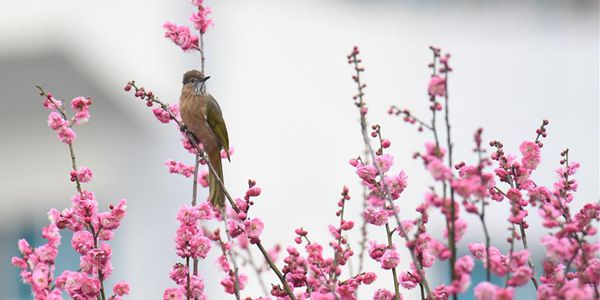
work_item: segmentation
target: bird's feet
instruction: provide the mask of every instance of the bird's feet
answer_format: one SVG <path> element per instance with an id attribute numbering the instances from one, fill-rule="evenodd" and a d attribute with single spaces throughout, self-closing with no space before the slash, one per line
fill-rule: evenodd
<path id="1" fill-rule="evenodd" d="M 188 131 L 187 126 L 182 124 L 180 128 L 181 133 L 182 132 L 186 132 Z"/>

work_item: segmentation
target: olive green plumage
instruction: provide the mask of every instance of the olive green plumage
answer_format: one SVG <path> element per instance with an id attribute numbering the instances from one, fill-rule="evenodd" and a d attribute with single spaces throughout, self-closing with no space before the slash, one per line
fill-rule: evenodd
<path id="1" fill-rule="evenodd" d="M 183 85 L 180 100 L 180 111 L 182 119 L 185 125 L 202 144 L 210 162 L 221 180 L 224 181 L 220 152 L 224 148 L 229 160 L 229 140 L 226 126 L 220 106 L 214 97 L 206 92 L 205 82 L 210 77 L 205 77 L 202 73 L 196 70 L 185 72 L 183 79 Z M 222 208 L 225 202 L 225 195 L 223 189 L 214 175 L 210 171 L 209 176 L 210 203 L 215 207 Z"/>

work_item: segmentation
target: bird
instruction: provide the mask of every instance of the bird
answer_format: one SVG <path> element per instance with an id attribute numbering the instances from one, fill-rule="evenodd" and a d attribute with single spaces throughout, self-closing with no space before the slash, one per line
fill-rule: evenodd
<path id="1" fill-rule="evenodd" d="M 196 70 L 190 70 L 183 75 L 183 84 L 179 101 L 180 114 L 185 128 L 195 136 L 202 144 L 210 162 L 222 182 L 224 182 L 221 155 L 221 149 L 224 149 L 228 160 L 230 161 L 229 152 L 229 139 L 227 130 L 220 106 L 214 97 L 206 92 L 206 82 L 211 76 L 204 76 L 203 72 Z M 220 209 L 224 207 L 225 201 L 225 195 L 224 190 L 217 180 L 213 172 L 209 172 L 208 178 L 209 186 L 209 199 L 213 207 Z"/>

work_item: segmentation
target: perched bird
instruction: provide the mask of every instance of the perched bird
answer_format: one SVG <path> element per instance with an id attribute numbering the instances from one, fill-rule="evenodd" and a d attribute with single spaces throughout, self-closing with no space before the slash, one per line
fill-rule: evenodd
<path id="1" fill-rule="evenodd" d="M 183 122 L 186 127 L 202 144 L 210 162 L 221 179 L 223 181 L 223 173 L 220 152 L 224 148 L 229 160 L 229 141 L 226 127 L 219 104 L 214 97 L 206 92 L 206 82 L 210 77 L 197 70 L 192 70 L 185 73 L 183 77 L 183 85 L 179 102 L 180 112 Z M 212 172 L 209 172 L 209 178 L 210 201 L 213 206 L 217 208 L 223 208 L 225 201 L 224 191 L 216 179 Z"/>

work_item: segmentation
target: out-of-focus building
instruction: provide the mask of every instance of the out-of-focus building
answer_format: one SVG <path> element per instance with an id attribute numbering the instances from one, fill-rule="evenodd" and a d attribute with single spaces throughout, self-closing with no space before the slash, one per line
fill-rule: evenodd
<path id="1" fill-rule="evenodd" d="M 370 122 L 382 124 L 384 134 L 392 141 L 391 153 L 395 154 L 395 171 L 405 170 L 409 175 L 409 186 L 401 198 L 403 216 L 409 217 L 431 183 L 420 163 L 411 159 L 412 152 L 420 151 L 427 136 L 386 113 L 390 104 L 409 108 L 418 115 L 427 115 L 428 45 L 435 44 L 452 53 L 450 87 L 456 161 L 472 162 L 472 135 L 479 126 L 485 127 L 484 140 L 501 139 L 508 151 L 516 153 L 521 140 L 532 138 L 543 117 L 550 119 L 549 138 L 544 141 L 543 162 L 535 179 L 549 186 L 554 179 L 561 149 L 570 148 L 572 159 L 582 164 L 575 207 L 598 198 L 599 175 L 598 118 L 598 1 L 372 1 L 209 1 L 216 25 L 207 34 L 207 73 L 212 76 L 208 87 L 221 103 L 235 151 L 231 164 L 225 164 L 226 181 L 233 195 L 243 195 L 248 177 L 257 180 L 263 191 L 251 213 L 265 220 L 265 245 L 292 243 L 293 229 L 304 226 L 316 241 L 329 242 L 326 226 L 334 221 L 337 198 L 343 185 L 349 185 L 355 200 L 361 195 L 357 179 L 347 160 L 360 154 L 362 149 L 356 110 L 352 102 L 354 87 L 345 57 L 355 44 L 361 47 Z M 163 37 L 162 22 L 186 23 L 194 8 L 186 1 L 128 1 L 93 3 L 73 1 L 5 1 L 0 12 L 0 216 L 0 300 L 31 299 L 29 287 L 19 283 L 18 270 L 10 265 L 10 257 L 17 254 L 16 241 L 23 236 L 36 245 L 41 244 L 40 229 L 47 224 L 46 211 L 67 207 L 75 190 L 69 180 L 69 159 L 67 149 L 46 126 L 47 114 L 33 85 L 39 84 L 66 100 L 85 94 L 94 98 L 91 121 L 77 129 L 75 147 L 79 164 L 94 169 L 94 181 L 87 186 L 96 194 L 102 208 L 127 197 L 129 213 L 112 243 L 115 272 L 108 283 L 124 280 L 131 282 L 131 299 L 159 299 L 164 289 L 173 285 L 167 274 L 177 259 L 173 245 L 176 211 L 191 198 L 191 182 L 167 173 L 163 163 L 166 159 L 193 160 L 182 148 L 176 128 L 158 123 L 144 105 L 122 90 L 125 83 L 133 78 L 168 102 L 177 102 L 183 72 L 199 66 L 199 56 L 183 53 Z M 214 264 L 215 253 L 201 268 L 211 300 L 224 297 L 219 281 L 223 275 Z M 505 250 L 506 207 L 491 219 L 495 246 Z M 64 235 L 58 270 L 78 268 L 77 256 L 70 248 L 70 237 Z M 463 243 L 478 241 L 482 237 L 474 218 L 471 228 Z M 258 297 L 261 293 L 249 271 L 250 285 L 243 295 Z M 540 252 L 538 241 L 544 230 L 528 233 L 533 251 Z M 382 273 L 375 287 L 391 287 L 388 273 Z M 347 214 L 358 219 L 360 207 L 355 201 Z M 532 228 L 540 228 L 536 211 L 530 211 Z M 531 299 L 531 290 L 519 290 L 519 299 Z M 442 227 L 441 216 L 432 217 L 432 228 Z M 442 280 L 446 273 L 441 267 L 433 282 Z M 363 290 L 360 298 L 370 298 L 374 290 Z M 382 237 L 377 228 L 369 229 L 374 238 Z M 408 267 L 408 256 L 402 262 L 402 268 Z"/>

